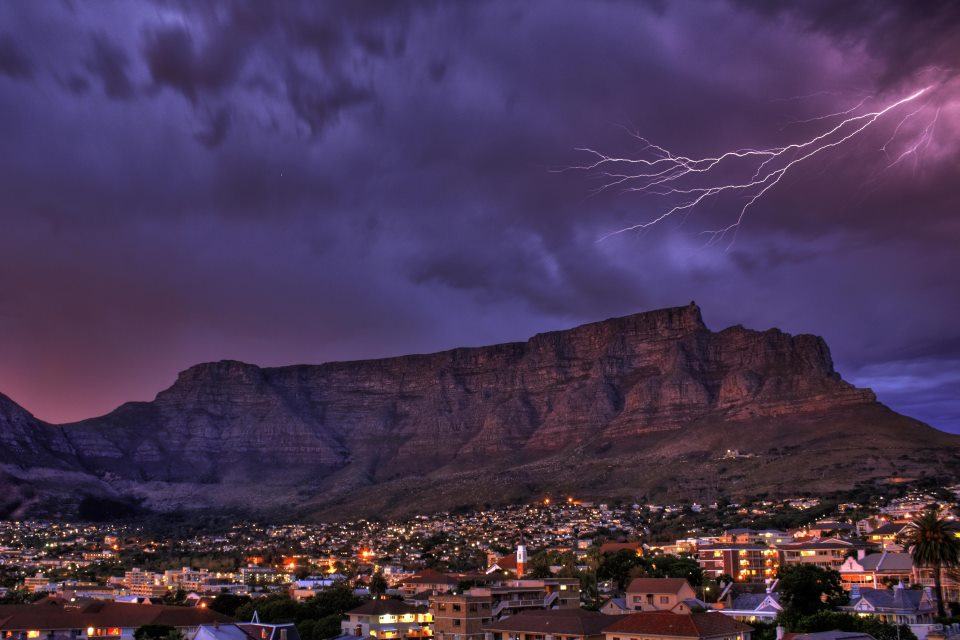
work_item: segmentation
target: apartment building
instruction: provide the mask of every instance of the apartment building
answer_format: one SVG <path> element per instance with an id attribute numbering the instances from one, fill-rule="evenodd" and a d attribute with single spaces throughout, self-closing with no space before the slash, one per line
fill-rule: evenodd
<path id="1" fill-rule="evenodd" d="M 724 575 L 728 575 L 738 582 L 748 582 L 761 583 L 776 576 L 779 565 L 779 555 L 776 549 L 757 544 L 718 543 L 702 546 L 698 549 L 697 560 L 705 575 L 711 578 L 718 578 Z"/>

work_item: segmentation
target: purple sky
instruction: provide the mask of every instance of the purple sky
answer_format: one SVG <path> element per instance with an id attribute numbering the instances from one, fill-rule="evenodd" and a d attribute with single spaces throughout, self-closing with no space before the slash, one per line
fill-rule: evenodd
<path id="1" fill-rule="evenodd" d="M 0 390 L 42 418 L 59 422 L 100 414 L 127 400 L 149 398 L 196 362 L 231 357 L 266 365 L 374 357 L 522 339 L 538 331 L 696 300 L 712 329 L 734 324 L 822 334 L 845 378 L 876 390 L 883 402 L 944 429 L 960 432 L 960 87 L 952 78 L 960 58 L 960 3 L 811 0 L 791 10 L 776 2 L 428 2 L 83 3 L 49 1 L 0 3 Z M 662 198 L 613 191 L 592 198 L 593 175 L 550 170 L 586 160 L 573 148 L 586 145 L 614 153 L 636 153 L 637 145 L 619 125 L 631 124 L 653 141 L 687 155 L 789 143 L 814 134 L 821 123 L 789 123 L 849 108 L 867 96 L 870 106 L 893 100 L 931 81 L 937 88 L 898 134 L 895 154 L 917 139 L 940 109 L 929 143 L 894 167 L 880 148 L 901 118 L 897 115 L 788 176 L 753 209 L 733 242 L 706 246 L 700 231 L 728 222 L 739 201 L 720 200 L 648 231 L 596 241 L 610 230 L 648 220 L 664 210 Z"/>

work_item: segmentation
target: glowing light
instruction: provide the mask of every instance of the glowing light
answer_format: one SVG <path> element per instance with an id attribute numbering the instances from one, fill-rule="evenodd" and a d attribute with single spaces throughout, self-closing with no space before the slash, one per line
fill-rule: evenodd
<path id="1" fill-rule="evenodd" d="M 560 170 L 596 171 L 605 180 L 593 193 L 599 193 L 615 188 L 625 191 L 674 198 L 676 203 L 651 219 L 607 233 L 600 240 L 623 233 L 651 228 L 678 214 L 688 213 L 706 200 L 725 194 L 737 194 L 747 199 L 730 225 L 703 232 L 710 236 L 708 244 L 721 240 L 729 233 L 738 229 L 751 207 L 781 181 L 793 168 L 826 151 L 840 147 L 869 128 L 886 115 L 909 103 L 913 103 L 933 89 L 930 84 L 879 108 L 855 115 L 870 97 L 845 110 L 796 122 L 809 124 L 842 117 L 838 123 L 830 125 L 806 140 L 777 147 L 735 149 L 715 156 L 696 158 L 677 154 L 648 140 L 635 131 L 627 132 L 642 144 L 643 157 L 621 157 L 609 155 L 587 146 L 576 149 L 593 157 L 592 161 Z M 888 168 L 930 146 L 939 111 L 916 139 L 890 162 Z M 753 173 L 748 179 L 728 180 L 729 165 L 734 162 L 752 163 Z M 922 106 L 904 115 L 881 150 L 885 153 L 905 122 L 922 110 Z"/>

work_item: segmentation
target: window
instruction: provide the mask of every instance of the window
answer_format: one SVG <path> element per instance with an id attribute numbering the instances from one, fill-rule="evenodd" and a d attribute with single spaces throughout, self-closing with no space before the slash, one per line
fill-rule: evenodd
<path id="1" fill-rule="evenodd" d="M 461 611 L 462 608 L 460 604 L 458 603 L 454 603 L 452 606 L 453 611 L 457 612 Z"/>
<path id="2" fill-rule="evenodd" d="M 453 620 L 453 625 L 456 627 L 460 627 L 461 625 L 461 619 L 457 618 Z"/>
<path id="3" fill-rule="evenodd" d="M 669 596 L 660 595 L 660 602 L 661 604 L 665 604 L 669 603 Z"/>

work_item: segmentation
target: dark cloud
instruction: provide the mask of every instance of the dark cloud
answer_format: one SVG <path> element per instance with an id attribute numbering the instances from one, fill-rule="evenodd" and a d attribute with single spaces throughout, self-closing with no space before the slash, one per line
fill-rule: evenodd
<path id="1" fill-rule="evenodd" d="M 124 50 L 112 42 L 103 33 L 92 36 L 90 56 L 86 63 L 86 67 L 100 82 L 106 95 L 111 98 L 121 100 L 127 100 L 134 96 L 134 87 L 128 75 L 129 58 Z M 75 94 L 82 85 L 75 81 L 69 87 Z"/>
<path id="2" fill-rule="evenodd" d="M 0 38 L 0 289 L 0 389 L 48 419 L 82 418 L 129 399 L 148 398 L 196 361 L 230 357 L 270 364 L 378 356 L 524 338 L 537 331 L 697 299 L 713 329 L 735 324 L 823 334 L 845 376 L 879 386 L 881 399 L 942 427 L 960 431 L 951 370 L 959 360 L 960 270 L 957 265 L 960 89 L 945 72 L 924 109 L 902 123 L 898 112 L 843 148 L 791 173 L 751 211 L 732 246 L 708 245 L 699 232 L 728 222 L 743 200 L 720 197 L 662 227 L 599 241 L 606 232 L 655 217 L 669 200 L 613 191 L 591 196 L 596 175 L 550 169 L 584 160 L 574 149 L 586 145 L 617 154 L 635 155 L 641 148 L 619 125 L 628 125 L 685 155 L 797 141 L 820 125 L 793 122 L 847 109 L 867 94 L 878 104 L 913 87 L 922 67 L 956 65 L 946 25 L 956 24 L 949 4 L 929 3 L 931 15 L 892 3 L 601 2 L 535 3 L 316 2 L 158 2 L 118 4 L 115 15 L 84 4 L 0 3 L 0 24 L 18 39 Z M 930 142 L 892 169 L 889 162 L 916 141 L 940 109 Z M 9 71 L 11 58 L 34 74 L 28 87 Z M 23 42 L 41 58 L 23 63 Z"/>
<path id="3" fill-rule="evenodd" d="M 287 70 L 286 79 L 287 96 L 295 114 L 307 125 L 312 135 L 319 135 L 327 127 L 336 122 L 343 111 L 371 103 L 374 99 L 373 92 L 352 82 L 344 77 L 336 76 L 324 78 L 314 78 L 305 74 L 292 64 Z"/>
<path id="4" fill-rule="evenodd" d="M 783 15 L 798 19 L 813 31 L 824 33 L 836 40 L 851 45 L 861 45 L 885 67 L 881 84 L 897 82 L 929 66 L 956 71 L 960 65 L 960 4 L 954 0 L 926 0 L 914 2 L 906 0 L 850 0 L 840 3 L 829 0 L 808 0 L 800 3 L 787 0 L 742 0 L 742 4 L 768 15 Z"/>
<path id="5" fill-rule="evenodd" d="M 5 75 L 12 78 L 19 79 L 28 79 L 32 77 L 34 72 L 33 64 L 27 57 L 15 40 L 8 34 L 0 33 L 0 75 Z"/>
<path id="6" fill-rule="evenodd" d="M 157 85 L 171 87 L 195 103 L 201 91 L 217 92 L 233 84 L 237 79 L 247 53 L 239 40 L 219 35 L 213 37 L 206 47 L 198 49 L 195 45 L 193 36 L 185 29 L 179 26 L 166 26 L 147 30 L 145 35 L 144 54 L 152 79 Z"/>
<path id="7" fill-rule="evenodd" d="M 215 148 L 222 144 L 226 138 L 231 124 L 232 117 L 228 108 L 221 108 L 208 115 L 205 128 L 195 134 L 195 139 L 207 148 Z"/>

